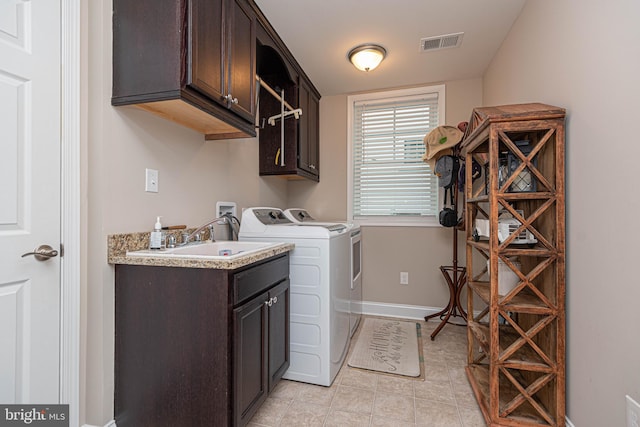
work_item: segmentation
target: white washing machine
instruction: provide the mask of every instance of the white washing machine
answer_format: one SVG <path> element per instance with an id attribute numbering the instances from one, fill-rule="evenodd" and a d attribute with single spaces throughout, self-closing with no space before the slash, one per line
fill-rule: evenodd
<path id="1" fill-rule="evenodd" d="M 290 254 L 290 366 L 283 377 L 287 379 L 325 386 L 331 385 L 344 361 L 348 348 L 350 336 L 349 311 L 350 251 L 350 232 L 344 224 L 297 224 L 288 219 L 279 208 L 249 208 L 243 211 L 239 235 L 239 241 L 274 241 L 294 243 L 295 247 Z"/>
<path id="2" fill-rule="evenodd" d="M 296 223 L 334 225 L 339 224 L 343 224 L 348 227 L 350 236 L 350 295 L 349 302 L 350 324 L 350 336 L 353 336 L 359 324 L 362 314 L 362 247 L 360 226 L 356 224 L 341 221 L 329 222 L 325 222 L 317 221 L 309 212 L 304 209 L 296 208 L 289 208 L 284 211 L 285 216 Z"/>

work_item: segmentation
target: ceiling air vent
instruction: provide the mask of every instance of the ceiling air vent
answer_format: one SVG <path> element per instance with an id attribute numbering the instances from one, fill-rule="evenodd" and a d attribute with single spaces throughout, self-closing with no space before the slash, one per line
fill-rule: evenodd
<path id="1" fill-rule="evenodd" d="M 423 52 L 444 49 L 449 48 L 460 47 L 464 33 L 460 32 L 461 33 L 457 33 L 426 38 L 421 39 L 420 44 L 420 51 Z"/>

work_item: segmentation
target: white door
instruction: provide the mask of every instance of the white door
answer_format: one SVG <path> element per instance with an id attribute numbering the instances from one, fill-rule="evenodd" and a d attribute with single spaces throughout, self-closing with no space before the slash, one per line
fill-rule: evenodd
<path id="1" fill-rule="evenodd" d="M 0 0 L 0 403 L 59 403 L 60 315 L 61 263 L 60 256 L 21 256 L 47 244 L 55 251 L 60 251 L 61 232 L 60 225 L 61 140 L 60 135 L 61 69 L 60 52 L 60 0 Z"/>

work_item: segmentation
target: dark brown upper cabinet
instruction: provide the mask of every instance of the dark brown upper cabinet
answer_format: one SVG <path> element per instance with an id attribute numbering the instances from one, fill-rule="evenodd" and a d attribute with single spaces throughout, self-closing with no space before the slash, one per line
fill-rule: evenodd
<path id="1" fill-rule="evenodd" d="M 256 136 L 256 122 L 260 127 L 260 176 L 275 175 L 291 178 L 307 178 L 319 182 L 319 93 L 253 0 L 113 0 L 113 77 L 112 106 L 132 105 L 188 127 L 204 134 L 206 139 L 230 139 Z M 278 93 L 284 89 L 284 98 L 291 107 L 303 109 L 300 118 L 285 118 L 284 144 L 279 121 L 274 127 L 265 121 L 280 112 L 281 103 L 256 82 L 256 75 Z"/>
<path id="2" fill-rule="evenodd" d="M 113 0 L 113 105 L 134 105 L 203 133 L 207 139 L 222 139 L 255 136 L 255 95 L 256 91 L 255 42 L 256 16 L 254 10 L 246 0 Z"/>
<path id="3" fill-rule="evenodd" d="M 255 15 L 244 0 L 190 0 L 191 46 L 191 70 L 188 85 L 201 92 L 224 107 L 230 109 L 240 116 L 253 123 L 255 119 Z M 212 22 L 219 22 L 223 25 L 212 25 Z"/>
<path id="4" fill-rule="evenodd" d="M 302 108 L 302 114 L 298 120 L 290 116 L 284 120 L 284 143 L 282 139 L 281 120 L 277 121 L 275 126 L 268 124 L 268 118 L 281 112 L 281 103 L 264 88 L 259 88 L 259 135 L 260 145 L 259 152 L 260 176 L 278 176 L 294 179 L 305 178 L 319 182 L 319 93 L 271 27 L 267 25 L 257 25 L 257 75 L 279 94 L 284 89 L 284 100 L 294 108 Z"/>

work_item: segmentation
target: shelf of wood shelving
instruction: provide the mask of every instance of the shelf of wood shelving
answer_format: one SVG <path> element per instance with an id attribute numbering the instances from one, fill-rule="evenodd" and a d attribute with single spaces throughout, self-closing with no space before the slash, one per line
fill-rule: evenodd
<path id="1" fill-rule="evenodd" d="M 552 372 L 554 366 L 549 366 L 534 350 L 524 345 L 510 357 L 504 357 L 505 352 L 513 345 L 523 344 L 524 339 L 508 325 L 500 325 L 499 359 L 505 359 L 500 363 L 504 366 L 513 367 L 518 369 L 531 371 Z M 483 350 L 488 353 L 490 349 L 489 343 L 490 333 L 488 324 L 471 321 L 467 324 L 476 337 Z"/>
<path id="2" fill-rule="evenodd" d="M 554 197 L 553 193 L 545 192 L 528 192 L 526 193 L 498 193 L 497 197 L 507 201 L 522 200 L 546 200 Z M 481 196 L 472 197 L 467 200 L 468 202 L 479 203 L 488 203 L 490 199 L 489 200 L 489 195 L 479 195 Z"/>
<path id="3" fill-rule="evenodd" d="M 556 310 L 552 307 L 546 305 L 532 292 L 526 289 L 512 296 L 500 296 L 498 304 L 502 309 L 506 311 L 526 313 L 546 315 L 554 314 Z M 490 293 L 491 291 L 489 282 L 468 281 L 468 285 L 487 305 L 490 304 Z"/>
<path id="4" fill-rule="evenodd" d="M 500 392 L 498 396 L 499 401 L 497 417 L 491 417 L 490 413 L 490 409 L 487 398 L 490 394 L 490 382 L 489 365 L 484 365 L 473 364 L 466 367 L 467 375 L 481 410 L 485 418 L 490 419 L 494 418 L 498 424 L 494 423 L 491 425 L 554 425 L 552 415 L 533 398 L 531 398 L 538 406 L 539 411 L 528 402 L 524 402 L 525 399 L 515 385 L 504 376 L 500 377 Z M 520 377 L 517 373 L 513 374 L 517 381 Z M 514 409 L 512 409 L 515 404 L 521 404 Z M 546 415 L 546 419 L 539 413 L 541 412 Z M 506 422 L 510 424 L 501 424 Z"/>
<path id="5" fill-rule="evenodd" d="M 554 251 L 539 245 L 531 247 L 524 245 L 507 245 L 506 249 L 502 250 L 501 254 L 505 256 L 520 256 L 518 255 L 533 257 L 547 257 L 554 254 L 556 252 Z M 467 244 L 485 252 L 485 253 L 490 251 L 490 246 L 489 241 L 481 240 L 476 242 L 471 238 L 467 240 Z"/>

